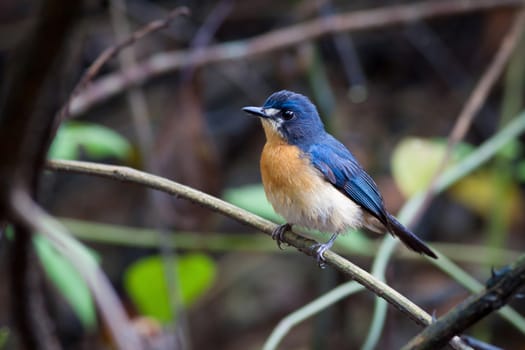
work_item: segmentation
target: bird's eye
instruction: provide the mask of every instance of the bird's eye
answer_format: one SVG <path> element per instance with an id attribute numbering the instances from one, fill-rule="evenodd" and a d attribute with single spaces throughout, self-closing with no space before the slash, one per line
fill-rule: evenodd
<path id="1" fill-rule="evenodd" d="M 295 116 L 294 112 L 289 110 L 286 110 L 282 112 L 282 116 L 284 120 L 291 120 Z"/>

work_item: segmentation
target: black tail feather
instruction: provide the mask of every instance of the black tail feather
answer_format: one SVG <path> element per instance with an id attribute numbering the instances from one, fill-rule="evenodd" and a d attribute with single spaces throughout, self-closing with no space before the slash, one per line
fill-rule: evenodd
<path id="1" fill-rule="evenodd" d="M 418 253 L 427 255 L 428 256 L 437 259 L 437 255 L 424 243 L 421 239 L 411 232 L 394 217 L 390 214 L 387 214 L 388 224 L 388 229 L 396 236 L 408 247 Z"/>

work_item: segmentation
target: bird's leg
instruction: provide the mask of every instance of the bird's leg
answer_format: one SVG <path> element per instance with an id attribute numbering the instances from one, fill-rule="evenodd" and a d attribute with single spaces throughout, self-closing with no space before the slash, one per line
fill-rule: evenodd
<path id="1" fill-rule="evenodd" d="M 319 243 L 312 245 L 311 250 L 315 253 L 316 259 L 318 263 L 320 268 L 324 268 L 326 267 L 324 255 L 325 251 L 329 250 L 333 245 L 338 235 L 337 233 L 334 233 L 327 242 L 323 244 Z"/>
<path id="2" fill-rule="evenodd" d="M 272 233 L 271 236 L 273 240 L 276 240 L 277 244 L 280 249 L 284 249 L 280 246 L 284 241 L 284 233 L 287 231 L 291 230 L 291 224 L 287 223 L 277 227 Z"/>

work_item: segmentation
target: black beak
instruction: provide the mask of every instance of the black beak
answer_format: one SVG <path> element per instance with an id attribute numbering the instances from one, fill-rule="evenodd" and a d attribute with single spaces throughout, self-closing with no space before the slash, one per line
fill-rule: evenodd
<path id="1" fill-rule="evenodd" d="M 267 115 L 265 113 L 264 109 L 260 107 L 255 107 L 250 106 L 246 107 L 243 107 L 242 109 L 243 111 L 248 113 L 254 115 L 261 117 L 265 117 L 266 119 Z"/>

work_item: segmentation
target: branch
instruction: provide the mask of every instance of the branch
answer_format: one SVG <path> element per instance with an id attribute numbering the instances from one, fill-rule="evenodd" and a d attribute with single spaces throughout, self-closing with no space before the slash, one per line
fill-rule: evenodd
<path id="1" fill-rule="evenodd" d="M 43 211 L 28 195 L 25 191 L 14 191 L 11 200 L 14 219 L 32 230 L 45 236 L 52 243 L 54 248 L 69 261 L 87 283 L 93 295 L 99 310 L 118 348 L 128 350 L 139 350 L 143 348 L 140 339 L 130 323 L 126 314 L 120 303 L 119 299 L 108 280 L 96 262 L 67 231 L 63 226 L 52 217 Z"/>
<path id="2" fill-rule="evenodd" d="M 402 24 L 419 20 L 434 18 L 505 7 L 516 7 L 525 3 L 523 0 L 478 0 L 474 1 L 441 0 L 437 1 L 427 1 L 414 4 L 392 6 L 368 10 L 353 11 L 348 13 L 326 16 L 266 33 L 247 39 L 222 43 L 201 48 L 197 54 L 192 50 L 176 51 L 156 54 L 146 59 L 141 63 L 131 69 L 120 72 L 109 74 L 95 82 L 75 97 L 71 104 L 71 115 L 80 115 L 90 108 L 122 92 L 130 86 L 141 84 L 157 76 L 180 69 L 189 65 L 195 67 L 232 60 L 244 59 L 293 46 L 309 40 L 313 40 L 323 36 L 337 33 L 373 29 Z"/>
<path id="3" fill-rule="evenodd" d="M 122 50 L 148 35 L 158 31 L 169 26 L 174 19 L 182 15 L 189 15 L 189 10 L 185 7 L 178 7 L 169 13 L 165 19 L 152 21 L 143 27 L 133 33 L 128 37 L 122 41 L 110 47 L 106 48 L 88 68 L 79 81 L 73 90 L 68 99 L 57 115 L 55 122 L 54 131 L 56 134 L 56 131 L 61 122 L 69 117 L 72 101 L 81 90 L 85 89 L 89 82 L 99 73 L 101 69 L 108 61 L 116 56 Z"/>
<path id="4" fill-rule="evenodd" d="M 483 292 L 468 298 L 445 315 L 434 322 L 403 347 L 403 350 L 418 350 L 437 349 L 446 345 L 453 335 L 463 332 L 466 329 L 492 312 L 504 306 L 525 282 L 525 255 L 522 255 L 510 268 L 492 287 L 488 288 Z"/>
<path id="5" fill-rule="evenodd" d="M 139 184 L 183 198 L 206 207 L 257 229 L 269 235 L 273 232 L 277 225 L 220 199 L 186 186 L 155 175 L 149 174 L 127 167 L 101 164 L 79 161 L 49 160 L 47 167 L 52 170 L 73 172 L 94 175 Z M 424 326 L 431 324 L 432 317 L 404 296 L 370 274 L 332 251 L 327 251 L 324 255 L 327 264 L 333 266 L 377 295 L 383 298 L 418 324 Z M 284 234 L 285 241 L 302 252 L 308 255 L 314 254 L 311 248 L 316 242 L 289 231 Z M 462 348 L 456 345 L 456 349 Z"/>
<path id="6" fill-rule="evenodd" d="M 483 106 L 491 90 L 502 74 L 507 64 L 518 44 L 523 34 L 525 26 L 525 10 L 522 9 L 517 15 L 511 27 L 504 37 L 498 50 L 465 104 L 464 105 L 448 138 L 446 151 L 433 177 L 427 190 L 422 204 L 418 211 L 414 216 L 412 223 L 417 221 L 430 204 L 437 191 L 437 183 L 450 159 L 454 147 L 463 139 L 474 119 Z"/>
<path id="7" fill-rule="evenodd" d="M 420 199 L 417 205 L 417 209 L 414 209 L 406 223 L 408 227 L 413 226 L 422 214 L 427 208 L 439 190 L 445 168 L 451 154 L 453 148 L 464 136 L 476 114 L 482 106 L 492 87 L 500 76 L 518 41 L 523 30 L 525 16 L 522 10 L 516 18 L 513 25 L 504 39 L 499 50 L 483 75 L 480 81 L 473 91 L 471 95 L 457 119 L 457 121 L 449 137 L 445 155 L 434 175 L 428 187 Z M 384 280 L 385 271 L 391 256 L 398 242 L 386 236 L 373 265 L 373 275 Z M 368 336 L 365 348 L 374 348 L 384 323 L 386 315 L 387 306 L 381 299 L 376 299 L 373 319 L 371 329 Z M 433 263 L 440 267 L 449 265 L 444 260 L 444 259 Z"/>

